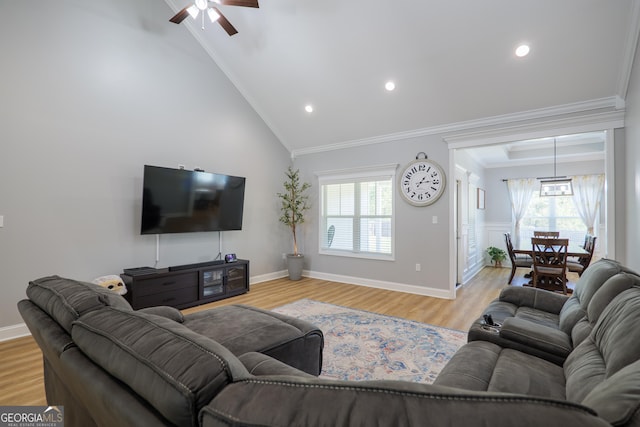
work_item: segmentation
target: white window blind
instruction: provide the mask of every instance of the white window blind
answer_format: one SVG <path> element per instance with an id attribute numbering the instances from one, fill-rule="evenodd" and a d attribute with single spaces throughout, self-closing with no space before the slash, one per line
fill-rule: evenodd
<path id="1" fill-rule="evenodd" d="M 320 176 L 320 240 L 320 253 L 324 254 L 382 259 L 393 259 L 394 237 L 393 205 L 395 185 L 395 166 L 391 168 L 379 169 L 369 169 L 347 173 L 326 173 Z"/>

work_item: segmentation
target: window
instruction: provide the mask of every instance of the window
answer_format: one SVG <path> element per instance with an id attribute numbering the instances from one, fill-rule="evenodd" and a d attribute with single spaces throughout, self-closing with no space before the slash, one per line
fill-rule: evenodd
<path id="1" fill-rule="evenodd" d="M 587 228 L 584 224 L 577 211 L 574 203 L 573 196 L 564 196 L 540 197 L 538 189 L 536 189 L 524 217 L 521 222 L 520 233 L 520 242 L 530 241 L 534 230 L 559 231 L 561 236 L 570 239 L 570 241 L 581 242 L 587 232 Z"/>
<path id="2" fill-rule="evenodd" d="M 319 252 L 323 254 L 392 260 L 394 247 L 394 229 L 393 208 L 395 173 L 395 165 L 385 167 L 367 168 L 346 172 L 332 172 L 320 174 L 320 242 Z"/>

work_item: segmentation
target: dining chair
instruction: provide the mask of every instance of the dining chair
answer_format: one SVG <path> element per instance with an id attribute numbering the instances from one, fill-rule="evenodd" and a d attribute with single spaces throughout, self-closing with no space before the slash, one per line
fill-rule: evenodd
<path id="1" fill-rule="evenodd" d="M 567 264 L 568 239 L 547 238 L 533 237 L 531 240 L 532 244 L 533 264 L 533 286 L 537 287 L 543 283 L 562 288 L 563 294 L 567 294 L 566 280 Z"/>
<path id="2" fill-rule="evenodd" d="M 533 260 L 531 256 L 526 254 L 515 254 L 513 245 L 510 233 L 504 233 L 507 250 L 511 263 L 511 273 L 507 284 L 511 284 L 515 274 L 517 267 L 529 268 L 530 269 L 533 263 Z"/>
<path id="3" fill-rule="evenodd" d="M 582 273 L 590 264 L 595 250 L 596 236 L 589 235 L 585 243 L 584 248 L 588 253 L 586 256 L 579 257 L 575 260 L 567 260 L 567 267 L 568 271 L 577 273 L 580 277 Z"/>
<path id="4" fill-rule="evenodd" d="M 557 231 L 534 231 L 534 237 L 540 237 L 555 238 L 559 238 L 560 233 Z"/>

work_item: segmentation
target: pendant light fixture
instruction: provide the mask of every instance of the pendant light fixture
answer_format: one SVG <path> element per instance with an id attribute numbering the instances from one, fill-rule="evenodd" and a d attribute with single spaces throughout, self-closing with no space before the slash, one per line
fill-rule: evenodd
<path id="1" fill-rule="evenodd" d="M 555 137 L 554 140 L 554 177 L 539 177 L 540 183 L 540 196 L 573 196 L 572 180 L 566 176 L 557 176 L 556 172 L 557 154 L 557 142 Z"/>

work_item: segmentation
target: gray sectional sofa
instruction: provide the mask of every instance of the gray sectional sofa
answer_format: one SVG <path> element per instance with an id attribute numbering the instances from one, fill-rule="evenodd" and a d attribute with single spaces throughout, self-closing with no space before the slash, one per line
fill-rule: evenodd
<path id="1" fill-rule="evenodd" d="M 216 341 L 212 330 L 225 325 L 207 324 L 205 313 L 196 321 L 163 307 L 135 311 L 111 295 L 102 294 L 92 285 L 60 278 L 47 278 L 32 282 L 27 290 L 28 299 L 18 303 L 21 312 L 44 354 L 46 392 L 49 404 L 65 404 L 66 425 L 139 426 L 163 425 L 206 426 L 428 426 L 640 426 L 640 290 L 635 275 L 613 261 L 605 267 L 595 262 L 591 268 L 609 270 L 606 274 L 584 273 L 573 296 L 553 305 L 558 310 L 536 304 L 542 299 L 553 298 L 546 294 L 494 303 L 506 310 L 498 323 L 507 323 L 510 318 L 534 322 L 547 317 L 549 330 L 562 331 L 569 336 L 567 356 L 562 363 L 531 354 L 539 350 L 538 344 L 513 349 L 508 336 L 499 343 L 500 335 L 479 335 L 459 350 L 432 385 L 395 381 L 373 381 L 357 382 L 327 380 L 315 377 L 313 350 L 322 352 L 321 335 L 312 325 L 298 324 L 296 332 L 265 346 L 234 338 L 224 331 Z M 581 333 L 575 343 L 571 334 L 584 321 L 590 326 Z M 565 329 L 566 316 L 572 311 L 577 319 L 573 327 Z M 542 332 L 529 325 L 535 336 L 532 342 L 545 340 Z M 607 290 L 607 297 L 598 297 L 598 291 L 579 290 L 592 287 Z M 300 321 L 284 317 L 274 323 L 296 324 Z M 268 337 L 269 325 L 257 329 Z M 591 284 L 599 276 L 600 286 Z M 74 291 L 60 292 L 70 285 Z"/>

